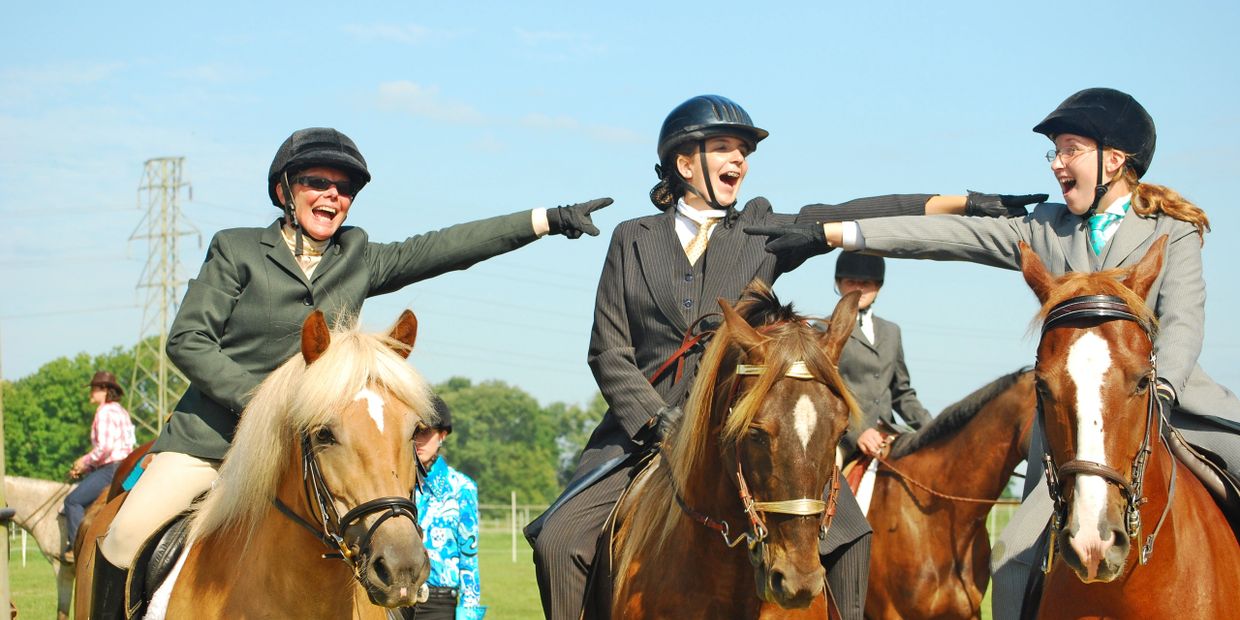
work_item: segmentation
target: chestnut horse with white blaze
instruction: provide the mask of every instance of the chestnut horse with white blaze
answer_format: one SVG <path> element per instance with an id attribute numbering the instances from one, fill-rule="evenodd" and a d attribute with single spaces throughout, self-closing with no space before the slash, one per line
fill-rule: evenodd
<path id="1" fill-rule="evenodd" d="M 782 306 L 766 286 L 755 282 L 734 309 L 720 299 L 724 320 L 706 349 L 681 425 L 637 478 L 617 508 L 618 525 L 613 549 L 613 618 L 827 618 L 828 606 L 825 576 L 818 549 L 834 511 L 833 500 L 841 477 L 834 463 L 835 447 L 857 409 L 835 365 L 856 320 L 858 294 L 849 294 L 838 303 L 825 334 L 813 328 L 789 306 Z"/>
<path id="2" fill-rule="evenodd" d="M 1050 530 L 1053 552 L 1040 603 L 1040 618 L 1217 618 L 1236 615 L 1235 601 L 1240 588 L 1240 547 L 1224 515 L 1204 486 L 1171 453 L 1168 441 L 1180 441 L 1168 427 L 1155 393 L 1156 361 L 1153 344 L 1158 322 L 1144 300 L 1162 269 L 1166 236 L 1157 240 L 1139 262 L 1130 268 L 1090 274 L 1070 273 L 1055 279 L 1028 245 L 1020 246 L 1023 276 L 1042 304 L 1042 335 L 1037 350 L 1036 381 L 1047 448 L 1048 489 L 1056 507 Z"/>

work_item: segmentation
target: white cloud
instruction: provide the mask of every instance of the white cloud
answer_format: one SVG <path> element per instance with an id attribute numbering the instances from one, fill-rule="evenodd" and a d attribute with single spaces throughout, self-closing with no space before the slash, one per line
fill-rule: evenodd
<path id="1" fill-rule="evenodd" d="M 363 40 L 370 41 L 382 41 L 393 42 L 408 45 L 416 45 L 427 41 L 437 34 L 428 28 L 417 24 L 393 24 L 379 23 L 377 24 L 347 24 L 343 28 L 346 33 Z"/>
<path id="2" fill-rule="evenodd" d="M 474 124 L 486 122 L 485 116 L 468 104 L 452 101 L 441 97 L 439 86 L 424 86 L 405 80 L 380 83 L 378 103 L 381 107 L 405 112 L 417 116 L 445 122 Z"/>
<path id="3" fill-rule="evenodd" d="M 560 131 L 582 134 L 596 141 L 608 143 L 639 143 L 644 141 L 644 137 L 629 129 L 595 124 L 586 124 L 575 118 L 567 116 L 551 116 L 539 113 L 532 113 L 520 119 L 518 124 L 530 128 L 549 131 Z"/>
<path id="4" fill-rule="evenodd" d="M 527 46 L 541 49 L 545 51 L 549 48 L 557 48 L 557 51 L 563 54 L 561 58 L 566 59 L 584 54 L 598 54 L 606 51 L 606 46 L 597 42 L 589 34 L 554 31 L 534 31 L 515 27 L 514 31 L 519 41 Z"/>

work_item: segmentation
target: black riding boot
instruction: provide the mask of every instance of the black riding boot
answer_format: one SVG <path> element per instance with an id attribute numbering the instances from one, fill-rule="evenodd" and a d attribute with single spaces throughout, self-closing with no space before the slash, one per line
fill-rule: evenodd
<path id="1" fill-rule="evenodd" d="M 105 557 L 100 550 L 96 549 L 92 587 L 91 610 L 90 616 L 91 620 L 126 620 L 127 616 L 126 607 L 126 585 L 128 570 L 114 566 Z"/>

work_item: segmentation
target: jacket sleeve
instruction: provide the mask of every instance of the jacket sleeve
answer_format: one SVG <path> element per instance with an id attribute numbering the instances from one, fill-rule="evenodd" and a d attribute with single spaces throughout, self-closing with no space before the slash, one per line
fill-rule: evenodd
<path id="1" fill-rule="evenodd" d="M 1177 223 L 1169 240 L 1155 308 L 1159 321 L 1159 330 L 1155 343 L 1159 375 L 1171 382 L 1178 394 L 1182 394 L 1187 382 L 1195 367 L 1203 346 L 1205 317 L 1205 284 L 1202 272 L 1201 239 L 1195 228 L 1188 224 Z"/>
<path id="2" fill-rule="evenodd" d="M 934 194 L 913 194 L 901 195 L 897 194 L 862 198 L 856 199 L 836 205 L 814 204 L 802 207 L 796 218 L 796 223 L 823 223 L 896 216 L 924 216 L 926 203 Z"/>
<path id="3" fill-rule="evenodd" d="M 597 291 L 594 323 L 589 347 L 588 362 L 601 392 L 610 408 L 630 438 L 634 437 L 658 410 L 666 406 L 666 402 L 644 376 L 636 360 L 635 348 L 629 326 L 629 312 L 626 306 L 625 279 L 624 227 L 620 226 L 613 234 Z"/>
<path id="4" fill-rule="evenodd" d="M 170 329 L 166 351 L 170 359 L 194 386 L 209 397 L 240 415 L 251 392 L 259 383 L 261 378 L 249 372 L 224 354 L 221 347 L 221 339 L 230 316 L 245 284 L 234 261 L 226 232 L 215 234 L 210 244 L 207 255 L 198 277 L 189 281 L 184 299 Z"/>
<path id="5" fill-rule="evenodd" d="M 1019 270 L 1018 241 L 1029 241 L 1031 222 L 1046 215 L 1035 210 L 1034 214 L 1021 218 L 998 218 L 966 217 L 955 215 L 938 215 L 919 217 L 898 217 L 861 220 L 857 224 L 864 240 L 864 250 L 868 253 L 900 258 L 930 259 L 944 261 L 966 261 L 1014 270 Z"/>
<path id="6" fill-rule="evenodd" d="M 410 237 L 404 241 L 384 244 L 369 243 L 366 258 L 371 277 L 369 295 L 373 296 L 395 291 L 409 284 L 455 270 L 462 270 L 489 258 L 520 248 L 537 239 L 533 229 L 531 214 L 529 210 L 521 212 L 464 223 Z"/>
<path id="7" fill-rule="evenodd" d="M 896 328 L 892 331 L 897 339 L 896 357 L 893 363 L 894 367 L 890 388 L 892 399 L 892 409 L 899 414 L 906 424 L 915 429 L 919 429 L 931 420 L 931 416 L 919 400 L 915 390 L 911 385 L 909 373 L 905 361 L 902 340 L 902 335 L 898 326 L 892 325 Z"/>
<path id="8" fill-rule="evenodd" d="M 482 618 L 486 609 L 481 607 L 481 597 L 478 557 L 479 528 L 477 488 L 471 481 L 460 488 L 459 505 L 459 518 L 457 524 L 457 548 L 459 552 L 458 563 L 460 578 L 460 587 L 457 618 Z"/>

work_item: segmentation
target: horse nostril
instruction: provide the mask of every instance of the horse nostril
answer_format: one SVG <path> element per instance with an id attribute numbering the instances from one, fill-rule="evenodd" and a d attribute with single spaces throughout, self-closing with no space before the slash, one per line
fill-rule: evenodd
<path id="1" fill-rule="evenodd" d="M 383 584 L 389 584 L 392 582 L 391 573 L 384 558 L 381 555 L 375 559 L 372 565 L 374 573 L 378 581 Z"/>
<path id="2" fill-rule="evenodd" d="M 771 572 L 770 581 L 772 591 L 777 592 L 783 592 L 785 577 L 781 571 L 776 570 Z"/>

